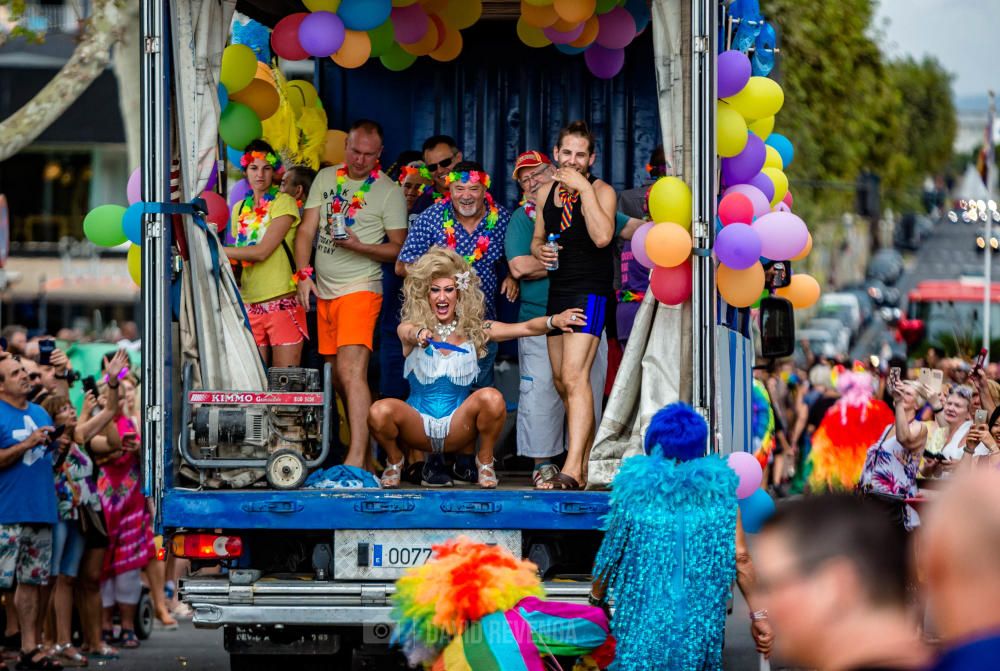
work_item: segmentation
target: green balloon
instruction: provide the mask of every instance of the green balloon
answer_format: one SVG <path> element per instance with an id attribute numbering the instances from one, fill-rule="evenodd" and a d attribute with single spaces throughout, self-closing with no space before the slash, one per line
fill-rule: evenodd
<path id="1" fill-rule="evenodd" d="M 398 44 L 394 43 L 380 58 L 382 64 L 386 68 L 392 71 L 401 71 L 406 69 L 412 65 L 416 60 L 416 56 L 407 52 Z"/>
<path id="2" fill-rule="evenodd" d="M 252 141 L 261 137 L 262 133 L 262 126 L 260 120 L 251 108 L 241 103 L 229 102 L 221 115 L 219 123 L 219 135 L 227 145 L 241 151 Z"/>
<path id="3" fill-rule="evenodd" d="M 596 14 L 602 14 L 606 13 L 610 11 L 619 5 L 618 0 L 597 0 L 596 5 Z"/>
<path id="4" fill-rule="evenodd" d="M 390 19 L 374 29 L 367 31 L 370 38 L 371 48 L 370 58 L 380 57 L 388 51 L 392 46 L 394 42 L 394 30 L 393 25 Z"/>
<path id="5" fill-rule="evenodd" d="M 106 247 L 115 247 L 126 242 L 127 237 L 123 229 L 123 219 L 126 208 L 118 205 L 106 204 L 97 207 L 90 211 L 84 219 L 83 226 L 84 233 L 88 240 L 99 246 Z"/>

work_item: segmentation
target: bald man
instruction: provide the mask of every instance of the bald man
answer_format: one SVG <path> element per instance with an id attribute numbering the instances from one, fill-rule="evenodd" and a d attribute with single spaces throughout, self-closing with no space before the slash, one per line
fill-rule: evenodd
<path id="1" fill-rule="evenodd" d="M 1000 668 L 1000 472 L 990 469 L 972 471 L 957 477 L 934 504 L 926 517 L 919 546 L 918 562 L 924 579 L 928 608 L 935 626 L 944 644 L 944 653 L 931 671 L 963 671 Z"/>

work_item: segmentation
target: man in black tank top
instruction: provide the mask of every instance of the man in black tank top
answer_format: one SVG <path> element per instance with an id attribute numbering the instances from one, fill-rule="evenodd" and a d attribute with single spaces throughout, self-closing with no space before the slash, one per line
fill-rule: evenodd
<path id="1" fill-rule="evenodd" d="M 584 122 L 578 120 L 561 129 L 553 154 L 559 166 L 552 183 L 539 190 L 537 202 L 542 203 L 542 216 L 537 217 L 531 253 L 549 268 L 548 314 L 578 306 L 586 312 L 585 319 L 568 334 L 555 330 L 550 331 L 547 343 L 555 385 L 566 407 L 568 436 L 567 457 L 561 473 L 538 485 L 542 489 L 580 489 L 586 482 L 586 464 L 594 439 L 595 423 L 590 374 L 604 327 L 609 302 L 613 308 L 613 259 L 611 243 L 613 239 L 617 197 L 612 187 L 589 174 L 595 159 L 594 138 Z M 546 244 L 550 235 L 558 236 L 559 253 Z"/>

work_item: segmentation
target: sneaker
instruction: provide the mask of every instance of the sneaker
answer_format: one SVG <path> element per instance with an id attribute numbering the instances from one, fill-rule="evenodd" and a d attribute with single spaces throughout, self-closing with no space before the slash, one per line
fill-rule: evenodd
<path id="1" fill-rule="evenodd" d="M 421 484 L 427 487 L 448 487 L 453 486 L 453 482 L 447 471 L 442 455 L 429 455 L 425 461 L 421 476 L 422 477 Z"/>
<path id="2" fill-rule="evenodd" d="M 471 455 L 457 455 L 452 471 L 453 478 L 466 482 L 474 484 L 478 482 L 478 471 L 475 464 L 475 458 Z"/>
<path id="3" fill-rule="evenodd" d="M 407 464 L 402 473 L 402 481 L 406 482 L 413 485 L 421 485 L 424 462 L 413 462 L 408 464 Z"/>

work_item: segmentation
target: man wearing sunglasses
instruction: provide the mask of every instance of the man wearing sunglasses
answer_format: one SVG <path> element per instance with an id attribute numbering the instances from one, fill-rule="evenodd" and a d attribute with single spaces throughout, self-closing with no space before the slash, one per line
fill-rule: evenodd
<path id="1" fill-rule="evenodd" d="M 433 182 L 430 189 L 426 189 L 414 204 L 410 214 L 416 215 L 425 211 L 450 192 L 446 180 L 447 176 L 457 164 L 463 161 L 463 154 L 459 149 L 454 138 L 447 135 L 436 135 L 427 139 L 422 146 L 423 157 L 426 168 L 431 175 Z"/>

